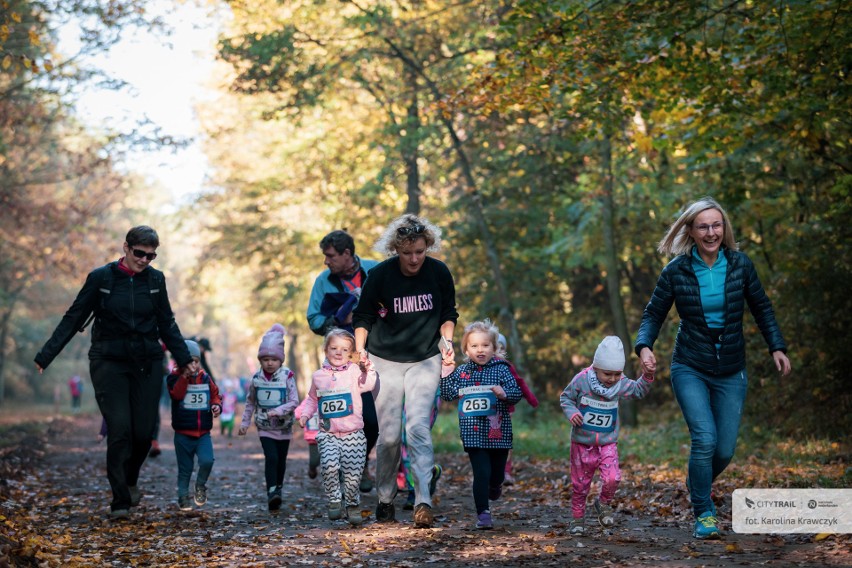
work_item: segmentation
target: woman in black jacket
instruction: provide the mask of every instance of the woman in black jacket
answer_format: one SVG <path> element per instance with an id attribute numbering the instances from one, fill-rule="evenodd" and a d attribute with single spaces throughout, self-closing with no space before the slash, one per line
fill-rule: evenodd
<path id="1" fill-rule="evenodd" d="M 98 405 L 107 425 L 107 473 L 113 496 L 110 508 L 112 518 L 127 517 L 130 507 L 138 504 L 141 494 L 137 486 L 140 470 L 149 452 L 158 416 L 162 385 L 163 351 L 158 339 L 163 341 L 180 367 L 186 367 L 191 358 L 175 320 L 168 297 L 163 274 L 148 265 L 156 258 L 159 239 L 155 230 L 147 226 L 136 226 L 128 232 L 123 246 L 124 257 L 92 271 L 72 304 L 49 339 L 35 357 L 36 368 L 42 373 L 76 333 L 84 328 L 90 315 L 94 315 L 91 347 L 89 353 L 91 377 Z"/>
<path id="2" fill-rule="evenodd" d="M 681 319 L 672 356 L 671 375 L 672 388 L 690 431 L 691 447 L 687 478 L 687 485 L 696 519 L 693 534 L 697 538 L 720 538 L 716 510 L 711 498 L 711 483 L 730 464 L 735 448 L 747 387 L 743 317 L 747 304 L 763 335 L 778 370 L 785 376 L 791 371 L 785 343 L 775 318 L 771 303 L 763 289 L 753 264 L 744 253 L 739 252 L 727 214 L 715 200 L 708 197 L 692 203 L 672 225 L 657 247 L 660 253 L 675 256 L 662 271 L 651 299 L 645 309 L 634 349 L 646 370 L 652 370 L 656 364 L 653 345 L 673 303 Z"/>

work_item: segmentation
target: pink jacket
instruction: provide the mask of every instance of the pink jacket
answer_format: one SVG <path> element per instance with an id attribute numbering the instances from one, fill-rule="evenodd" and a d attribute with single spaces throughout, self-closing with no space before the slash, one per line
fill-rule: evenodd
<path id="1" fill-rule="evenodd" d="M 369 360 L 367 364 L 367 370 L 363 373 L 357 364 L 349 362 L 342 368 L 334 368 L 326 361 L 320 369 L 313 373 L 311 386 L 306 398 L 301 406 L 301 416 L 311 418 L 317 411 L 319 402 L 318 391 L 341 390 L 347 390 L 351 395 L 351 413 L 345 416 L 320 420 L 320 429 L 340 437 L 364 428 L 361 393 L 372 391 L 377 381 L 377 374 Z"/>

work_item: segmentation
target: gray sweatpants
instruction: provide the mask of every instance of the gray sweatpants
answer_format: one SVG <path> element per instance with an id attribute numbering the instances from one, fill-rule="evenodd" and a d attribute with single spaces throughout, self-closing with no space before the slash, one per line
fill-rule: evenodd
<path id="1" fill-rule="evenodd" d="M 378 374 L 378 382 L 373 392 L 379 424 L 379 435 L 376 447 L 376 480 L 378 500 L 382 503 L 391 503 L 397 492 L 397 476 L 401 454 L 401 436 L 403 403 L 406 417 L 406 436 L 411 465 L 410 469 L 414 479 L 415 504 L 432 504 L 429 490 L 434 462 L 430 423 L 435 396 L 440 383 L 441 354 L 419 362 L 399 363 L 383 359 L 371 354 L 370 357 Z"/>

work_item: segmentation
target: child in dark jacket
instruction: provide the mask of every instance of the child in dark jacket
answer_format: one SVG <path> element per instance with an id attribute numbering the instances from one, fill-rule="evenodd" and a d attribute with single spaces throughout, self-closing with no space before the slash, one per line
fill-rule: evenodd
<path id="1" fill-rule="evenodd" d="M 174 442 L 178 468 L 178 505 L 180 510 L 187 511 L 192 509 L 192 498 L 189 493 L 189 487 L 196 457 L 198 461 L 194 497 L 195 505 L 202 506 L 207 502 L 207 482 L 214 463 L 213 447 L 210 432 L 213 426 L 213 418 L 221 413 L 221 397 L 217 386 L 211 377 L 202 369 L 200 359 L 201 353 L 199 345 L 194 341 L 187 340 L 186 345 L 193 360 L 182 375 L 170 374 L 167 378 L 167 384 L 172 403 L 172 425 L 175 431 Z"/>
<path id="2" fill-rule="evenodd" d="M 445 401 L 459 400 L 458 410 L 461 439 L 473 469 L 473 493 L 477 516 L 476 529 L 492 529 L 493 523 L 488 501 L 497 501 L 501 496 L 506 461 L 512 446 L 513 434 L 509 406 L 515 404 L 523 397 L 506 360 L 495 357 L 498 335 L 497 327 L 488 320 L 472 322 L 465 329 L 462 341 L 462 349 L 468 360 L 440 381 L 440 396 Z"/>

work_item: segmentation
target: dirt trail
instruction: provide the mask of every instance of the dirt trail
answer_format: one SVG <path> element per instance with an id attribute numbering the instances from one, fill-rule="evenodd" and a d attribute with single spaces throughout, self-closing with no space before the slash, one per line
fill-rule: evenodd
<path id="1" fill-rule="evenodd" d="M 738 535 L 730 532 L 730 502 L 720 508 L 727 537 L 720 541 L 701 542 L 691 538 L 682 491 L 647 481 L 632 485 L 618 512 L 619 526 L 603 531 L 590 516 L 586 537 L 572 537 L 567 530 L 570 491 L 561 464 L 553 462 L 516 463 L 517 481 L 493 507 L 495 531 L 475 531 L 468 463 L 464 455 L 438 455 L 444 467 L 435 507 L 438 520 L 434 529 L 414 529 L 409 511 L 402 511 L 404 495 L 397 496 L 397 524 L 374 523 L 375 491 L 361 496 L 366 524 L 354 529 L 343 521 L 328 521 L 320 481 L 307 477 L 307 447 L 298 435 L 289 454 L 282 511 L 270 515 L 265 504 L 262 451 L 255 431 L 243 438 L 213 435 L 216 460 L 210 482 L 208 505 L 188 513 L 176 509 L 176 464 L 167 419 L 160 438 L 163 454 L 146 462 L 140 482 L 144 498 L 128 520 L 118 522 L 107 519 L 109 491 L 103 467 L 105 447 L 95 441 L 100 419 L 91 415 L 53 420 L 39 467 L 20 479 L 3 480 L 0 524 L 6 524 L 0 552 L 0 568 L 4 551 L 15 550 L 12 565 L 73 566 L 407 566 L 434 565 L 451 568 L 475 566 L 721 566 L 744 565 L 779 566 L 852 566 L 852 545 L 848 534 L 818 541 L 811 536 Z M 656 514 L 631 514 L 626 510 L 632 499 L 657 500 Z"/>

